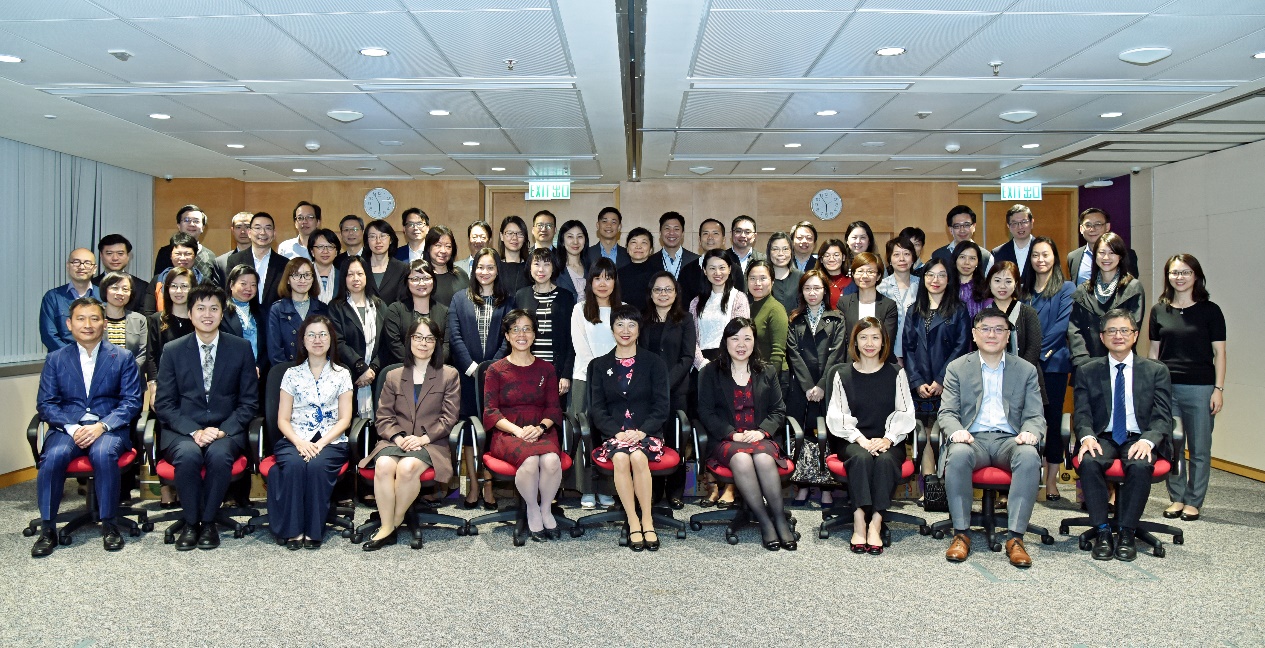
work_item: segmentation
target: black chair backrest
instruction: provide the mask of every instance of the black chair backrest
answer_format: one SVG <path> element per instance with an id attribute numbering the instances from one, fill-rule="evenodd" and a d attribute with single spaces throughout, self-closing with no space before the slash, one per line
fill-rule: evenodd
<path id="1" fill-rule="evenodd" d="M 378 408 L 380 394 L 385 384 L 385 380 L 388 373 L 404 365 L 401 363 L 396 363 L 381 369 L 376 375 L 372 388 L 372 403 L 375 414 Z"/>
<path id="2" fill-rule="evenodd" d="M 286 361 L 273 366 L 268 373 L 265 394 L 264 408 L 265 428 L 263 452 L 262 456 L 269 455 L 274 444 L 280 436 L 277 417 L 281 387 L 285 372 L 297 364 L 292 361 Z"/>
<path id="3" fill-rule="evenodd" d="M 490 360 L 486 360 L 479 363 L 477 369 L 475 377 L 475 400 L 477 407 L 477 415 L 481 420 L 484 412 L 484 390 L 485 376 L 487 369 L 495 362 Z"/>

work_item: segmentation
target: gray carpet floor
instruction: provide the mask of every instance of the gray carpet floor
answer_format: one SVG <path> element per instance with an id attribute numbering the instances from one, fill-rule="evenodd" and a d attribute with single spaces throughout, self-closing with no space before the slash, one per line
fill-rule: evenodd
<path id="1" fill-rule="evenodd" d="M 430 529 L 422 551 L 401 544 L 372 554 L 331 533 L 321 551 L 289 552 L 275 545 L 265 531 L 237 540 L 226 534 L 220 550 L 179 553 L 163 544 L 161 529 L 132 539 L 119 554 L 104 553 L 96 529 L 84 530 L 48 558 L 33 561 L 21 530 L 35 514 L 33 481 L 0 490 L 0 555 L 5 579 L 0 599 L 0 646 L 491 645 L 639 646 L 643 645 L 1128 646 L 1259 646 L 1265 644 L 1265 561 L 1250 557 L 1265 530 L 1265 485 L 1215 470 L 1202 520 L 1176 523 L 1187 529 L 1185 546 L 1169 545 L 1166 559 L 1141 554 L 1135 563 L 1093 562 L 1071 536 L 1057 536 L 1058 520 L 1080 514 L 1070 502 L 1039 502 L 1032 520 L 1056 533 L 1055 546 L 1027 541 L 1035 566 L 1026 572 L 1010 567 L 1003 554 L 987 551 L 979 534 L 968 562 L 949 565 L 942 556 L 948 541 L 920 536 L 912 527 L 894 526 L 894 545 L 877 557 L 849 553 L 847 531 L 818 540 L 819 508 L 795 511 L 803 537 L 797 553 L 761 549 L 755 527 L 746 529 L 738 546 L 726 545 L 721 525 L 709 526 L 681 541 L 664 532 L 660 553 L 635 553 L 617 546 L 615 526 L 588 532 L 584 537 L 514 548 L 508 527 L 484 527 L 475 538 Z M 1157 520 L 1167 498 L 1157 484 L 1146 515 Z M 81 504 L 70 483 L 66 505 Z M 363 521 L 370 511 L 361 506 L 356 519 Z M 691 504 L 681 514 L 701 511 Z"/>

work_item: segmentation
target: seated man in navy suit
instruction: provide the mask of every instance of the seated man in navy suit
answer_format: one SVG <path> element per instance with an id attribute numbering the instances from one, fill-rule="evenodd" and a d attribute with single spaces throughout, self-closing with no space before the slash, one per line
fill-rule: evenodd
<path id="1" fill-rule="evenodd" d="M 66 325 L 76 343 L 48 353 L 40 378 L 37 409 L 40 416 L 49 426 L 38 465 L 37 496 L 42 522 L 41 534 L 31 550 L 33 557 L 48 556 L 59 543 L 55 523 L 63 492 L 66 472 L 72 460 L 87 455 L 94 470 L 96 496 L 105 550 L 114 552 L 123 548 L 125 542 L 114 523 L 120 495 L 119 456 L 131 449 L 130 426 L 141 408 L 142 390 L 137 364 L 131 353 L 104 340 L 105 324 L 104 306 L 98 299 L 85 296 L 71 302 Z"/>
<path id="2" fill-rule="evenodd" d="M 1172 433 L 1173 421 L 1171 410 L 1172 392 L 1169 370 L 1163 363 L 1134 355 L 1132 349 L 1138 338 L 1138 324 L 1127 309 L 1114 309 L 1102 315 L 1100 336 L 1109 356 L 1096 358 L 1076 370 L 1073 423 L 1080 442 L 1078 454 L 1080 476 L 1090 521 L 1098 530 L 1092 553 L 1093 559 L 1132 561 L 1136 558 L 1135 531 L 1151 490 L 1155 455 L 1164 451 L 1163 440 Z M 1113 547 L 1112 526 L 1108 521 L 1108 486 L 1105 473 L 1117 459 L 1121 461 L 1125 476 L 1117 497 L 1116 525 L 1120 534 Z"/>
<path id="3" fill-rule="evenodd" d="M 183 507 L 185 525 L 176 542 L 176 550 L 213 549 L 219 546 L 217 514 L 231 482 L 233 464 L 246 450 L 246 429 L 258 406 L 258 390 L 254 356 L 249 342 L 235 335 L 221 335 L 219 329 L 226 305 L 225 292 L 211 284 L 199 284 L 188 296 L 189 314 L 195 333 L 167 344 L 161 359 L 154 410 L 161 427 L 159 446 L 163 456 L 174 467 L 176 487 Z"/>

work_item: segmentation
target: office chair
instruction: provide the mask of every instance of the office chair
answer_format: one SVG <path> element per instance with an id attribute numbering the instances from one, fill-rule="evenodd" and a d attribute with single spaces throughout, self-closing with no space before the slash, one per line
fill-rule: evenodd
<path id="1" fill-rule="evenodd" d="M 724 510 L 701 512 L 690 517 L 689 524 L 691 530 L 700 531 L 704 522 L 728 521 L 725 531 L 725 541 L 732 546 L 739 543 L 738 531 L 744 526 L 751 522 L 749 506 L 744 500 L 740 505 L 736 505 Z M 803 441 L 804 435 L 801 426 L 793 417 L 787 417 L 784 429 L 784 443 L 783 448 L 787 451 L 793 447 L 792 440 Z M 700 424 L 692 427 L 696 457 L 702 457 L 709 441 L 707 433 Z M 726 466 L 713 467 L 708 465 L 707 469 L 719 484 L 733 484 L 733 472 Z M 794 461 L 788 458 L 786 466 L 778 469 L 778 474 L 784 484 L 794 471 Z M 802 535 L 795 529 L 797 521 L 788 507 L 784 512 L 797 542 Z"/>
<path id="2" fill-rule="evenodd" d="M 819 539 L 829 539 L 831 531 L 853 526 L 852 508 L 847 500 L 839 500 L 828 510 L 823 511 L 823 522 L 818 531 Z M 888 526 L 891 521 L 917 526 L 920 534 L 925 536 L 931 534 L 931 528 L 924 518 L 896 511 L 890 510 L 884 513 L 881 533 L 884 547 L 891 546 L 891 534 Z M 912 435 L 914 442 L 914 451 L 902 462 L 901 475 L 896 485 L 904 485 L 914 479 L 919 458 L 918 451 L 926 441 L 926 433 L 921 423 L 917 421 Z M 827 456 L 825 462 L 828 469 L 845 490 L 848 486 L 848 478 L 844 462 L 835 453 Z M 818 433 L 828 433 L 824 417 L 818 417 Z"/>

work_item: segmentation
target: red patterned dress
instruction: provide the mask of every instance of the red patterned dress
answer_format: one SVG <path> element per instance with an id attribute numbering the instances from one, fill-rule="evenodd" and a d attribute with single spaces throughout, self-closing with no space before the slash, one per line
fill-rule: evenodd
<path id="1" fill-rule="evenodd" d="M 483 422 L 491 437 L 487 453 L 518 467 L 529 457 L 552 453 L 561 455 L 557 427 L 564 417 L 558 399 L 558 381 L 552 364 L 538 358 L 530 365 L 521 367 L 504 358 L 490 365 L 485 373 Z M 519 426 L 538 425 L 544 419 L 550 419 L 555 424 L 536 440 L 529 442 L 496 428 L 496 423 L 504 418 Z"/>
<path id="2" fill-rule="evenodd" d="M 768 454 L 776 457 L 779 467 L 785 467 L 787 460 L 782 455 L 779 445 L 770 438 L 767 432 L 759 429 L 755 417 L 755 407 L 752 389 L 753 378 L 744 386 L 735 386 L 733 394 L 734 402 L 734 427 L 737 432 L 752 430 L 765 434 L 765 438 L 752 443 L 740 442 L 726 438 L 717 443 L 707 463 L 710 468 L 723 467 L 727 468 L 732 457 L 738 454 Z"/>

